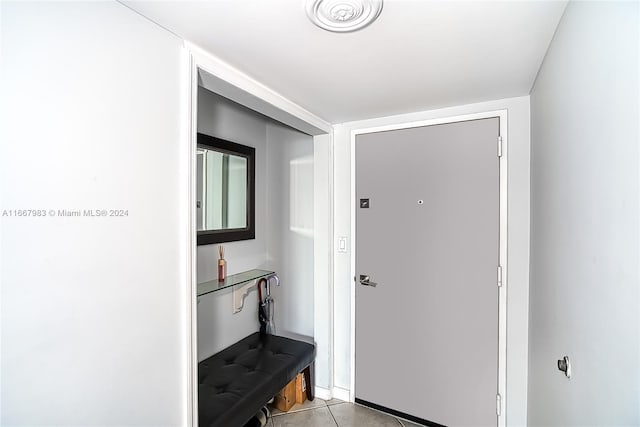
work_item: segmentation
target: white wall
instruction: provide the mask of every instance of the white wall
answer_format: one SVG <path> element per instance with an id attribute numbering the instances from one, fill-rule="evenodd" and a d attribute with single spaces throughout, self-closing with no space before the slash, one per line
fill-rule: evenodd
<path id="1" fill-rule="evenodd" d="M 313 179 L 314 165 L 313 138 L 274 122 L 267 124 L 267 256 L 267 262 L 278 274 L 281 280 L 281 287 L 272 286 L 272 295 L 276 302 L 275 322 L 277 334 L 294 338 L 314 337 L 314 184 Z"/>
<path id="2" fill-rule="evenodd" d="M 277 272 L 282 282 L 281 287 L 272 289 L 276 307 L 275 320 L 278 334 L 311 340 L 313 336 L 314 279 L 313 200 L 314 191 L 313 174 L 313 137 L 294 130 L 204 89 L 200 89 L 198 103 L 198 130 L 206 134 L 256 148 L 256 239 L 224 243 L 229 275 L 255 268 L 271 269 Z M 232 311 L 232 290 L 228 289 L 203 296 L 198 301 L 198 360 L 202 360 L 259 329 L 257 310 L 258 295 L 254 289 L 246 298 L 243 310 L 235 315 Z M 197 248 L 198 283 L 217 278 L 217 245 L 204 245 Z"/>
<path id="3" fill-rule="evenodd" d="M 2 2 L 1 41 L 2 60 L 0 145 L 1 211 L 17 209 L 43 209 L 47 217 L 1 217 L 1 406 L 0 425 L 184 425 L 187 421 L 188 342 L 187 338 L 188 232 L 188 99 L 188 62 L 179 39 L 116 2 L 64 3 Z M 61 209 L 127 209 L 128 217 L 56 217 L 47 212 Z"/>
<path id="4" fill-rule="evenodd" d="M 563 16 L 531 94 L 532 125 L 531 262 L 529 402 L 529 425 L 640 425 L 640 368 L 639 195 L 639 75 L 639 6 L 637 2 L 570 2 Z M 557 369 L 555 362 L 567 354 L 572 361 L 573 375 L 569 380 Z"/>
<path id="5" fill-rule="evenodd" d="M 350 215 L 353 198 L 350 185 L 351 169 L 350 132 L 357 129 L 410 122 L 504 109 L 508 110 L 508 239 L 507 354 L 507 409 L 506 418 L 508 425 L 526 425 L 528 298 L 529 272 L 528 268 L 529 250 L 529 96 L 475 104 L 347 123 L 335 126 L 334 192 L 335 196 L 334 215 L 334 249 L 340 236 L 348 236 L 351 248 L 353 244 L 350 226 Z M 334 384 L 338 393 L 343 396 L 350 387 L 350 311 L 351 303 L 350 299 L 353 276 L 350 270 L 351 253 L 339 253 L 334 253 Z"/>

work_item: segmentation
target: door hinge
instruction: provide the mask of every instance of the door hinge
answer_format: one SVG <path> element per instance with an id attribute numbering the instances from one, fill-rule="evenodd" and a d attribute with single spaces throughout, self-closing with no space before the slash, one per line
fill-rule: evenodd
<path id="1" fill-rule="evenodd" d="M 501 396 L 502 395 L 498 394 L 496 396 L 496 412 L 499 417 L 501 414 Z"/>
<path id="2" fill-rule="evenodd" d="M 503 281 L 502 267 L 503 266 L 499 265 L 497 267 L 497 285 L 498 287 L 502 287 Z"/>
<path id="3" fill-rule="evenodd" d="M 501 136 L 498 136 L 497 139 L 497 155 L 498 157 L 502 157 L 502 148 L 503 140 Z"/>

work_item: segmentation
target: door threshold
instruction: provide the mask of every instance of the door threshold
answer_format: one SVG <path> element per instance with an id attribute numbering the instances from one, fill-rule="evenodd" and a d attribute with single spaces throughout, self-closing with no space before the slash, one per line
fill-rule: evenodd
<path id="1" fill-rule="evenodd" d="M 421 418 L 399 411 L 392 409 L 370 402 L 355 397 L 355 403 L 386 413 L 394 416 L 400 418 L 425 426 L 430 427 L 447 427 L 444 425 Z"/>

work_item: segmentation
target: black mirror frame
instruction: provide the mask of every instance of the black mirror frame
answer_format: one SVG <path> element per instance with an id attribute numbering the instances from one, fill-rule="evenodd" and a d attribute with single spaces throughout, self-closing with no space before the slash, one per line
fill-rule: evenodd
<path id="1" fill-rule="evenodd" d="M 197 246 L 204 245 L 236 241 L 255 239 L 255 148 L 214 137 L 201 133 L 197 133 L 197 145 L 210 147 L 216 151 L 247 158 L 247 222 L 246 220 L 247 227 L 243 228 L 216 230 L 201 230 L 197 231 Z"/>

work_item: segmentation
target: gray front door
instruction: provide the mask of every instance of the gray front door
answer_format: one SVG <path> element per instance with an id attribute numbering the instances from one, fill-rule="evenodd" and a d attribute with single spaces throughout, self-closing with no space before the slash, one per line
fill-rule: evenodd
<path id="1" fill-rule="evenodd" d="M 447 426 L 474 426 L 497 425 L 496 396 L 498 389 L 498 292 L 496 272 L 499 260 L 499 159 L 497 155 L 499 118 L 485 119 L 356 135 L 356 256 L 355 395 L 358 402 L 384 408 Z"/>

